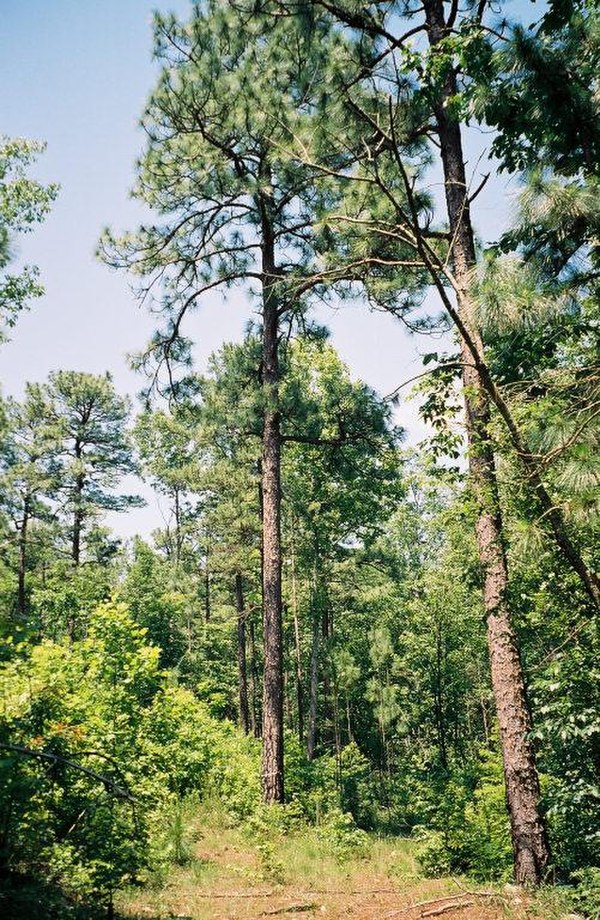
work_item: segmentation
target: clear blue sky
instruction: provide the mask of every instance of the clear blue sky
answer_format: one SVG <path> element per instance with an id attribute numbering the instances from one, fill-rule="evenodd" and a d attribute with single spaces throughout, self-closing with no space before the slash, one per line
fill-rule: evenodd
<path id="1" fill-rule="evenodd" d="M 2 85 L 0 133 L 46 140 L 49 146 L 35 173 L 40 179 L 60 182 L 61 192 L 48 221 L 18 243 L 18 257 L 39 266 L 47 293 L 19 321 L 11 340 L 0 352 L 0 380 L 4 392 L 20 395 L 27 380 L 43 380 L 49 371 L 61 368 L 99 373 L 109 369 L 120 392 L 134 395 L 144 382 L 128 368 L 126 353 L 138 351 L 150 335 L 153 323 L 138 306 L 123 275 L 112 273 L 93 258 L 101 229 L 108 224 L 118 229 L 135 226 L 141 215 L 137 205 L 127 198 L 133 181 L 135 160 L 144 145 L 137 123 L 157 73 L 151 59 L 151 13 L 157 6 L 185 16 L 190 7 L 186 0 L 3 0 L 0 42 L 0 74 Z M 419 354 L 432 350 L 431 340 L 408 337 L 402 326 L 388 316 L 370 313 L 358 305 L 323 312 L 320 318 L 332 329 L 333 341 L 354 374 L 385 394 L 420 369 Z M 221 343 L 241 336 L 249 308 L 242 296 L 230 296 L 226 304 L 216 295 L 203 305 L 193 325 L 198 369 Z M 492 182 L 480 198 L 476 219 L 483 238 L 493 239 L 506 219 L 509 199 L 501 184 Z M 110 524 L 123 536 L 161 525 L 160 512 L 153 500 L 146 509 L 111 516 Z M 413 405 L 399 409 L 398 421 L 407 428 L 410 441 L 423 435 Z M 473 166 L 485 139 L 472 140 Z M 526 6 L 519 0 L 512 9 Z"/>

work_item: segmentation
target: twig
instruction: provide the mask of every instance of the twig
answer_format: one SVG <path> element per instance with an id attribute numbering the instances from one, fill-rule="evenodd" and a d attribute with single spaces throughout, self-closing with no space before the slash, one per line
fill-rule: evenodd
<path id="1" fill-rule="evenodd" d="M 105 788 L 111 791 L 117 796 L 131 802 L 136 801 L 128 789 L 121 787 L 108 777 L 91 770 L 76 762 L 61 756 L 42 751 L 38 751 L 22 746 L 8 743 L 0 742 L 0 749 L 10 751 L 21 755 L 52 762 L 64 764 L 104 784 Z M 83 752 L 89 754 L 96 752 Z"/>
<path id="2" fill-rule="evenodd" d="M 456 903 L 445 905 L 430 911 L 423 912 L 421 915 L 422 918 L 438 916 L 445 913 L 456 910 L 469 907 L 474 905 L 475 901 L 464 901 Z"/>
<path id="3" fill-rule="evenodd" d="M 296 913 L 305 912 L 317 909 L 318 905 L 314 902 L 299 904 L 295 904 L 288 907 L 283 907 L 272 910 L 262 912 L 260 916 L 267 916 L 278 915 L 286 913 Z"/>
<path id="4" fill-rule="evenodd" d="M 274 891 L 256 891 L 254 892 L 229 892 L 221 893 L 207 892 L 195 893 L 193 897 L 198 898 L 213 900 L 218 899 L 250 899 L 254 898 L 259 899 L 270 898 L 276 895 Z"/>
<path id="5" fill-rule="evenodd" d="M 402 908 L 398 908 L 390 911 L 384 914 L 382 918 L 390 918 L 416 910 L 420 908 L 447 904 L 451 902 L 453 907 L 469 906 L 463 902 L 458 905 L 457 900 L 467 896 L 486 898 L 502 898 L 497 893 L 485 891 L 484 892 L 468 891 L 466 889 L 464 895 L 458 894 L 417 902 Z M 432 916 L 435 914 L 423 914 L 423 916 Z M 453 879 L 457 885 L 459 884 Z"/>

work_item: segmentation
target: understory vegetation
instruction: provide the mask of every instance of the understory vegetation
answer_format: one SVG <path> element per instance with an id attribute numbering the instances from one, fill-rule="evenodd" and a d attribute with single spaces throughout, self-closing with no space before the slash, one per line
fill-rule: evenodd
<path id="1" fill-rule="evenodd" d="M 413 902 L 382 916 L 441 902 L 445 910 L 490 909 L 481 917 L 600 917 L 599 505 L 600 21 L 596 2 L 551 0 L 531 23 L 511 23 L 491 4 L 268 0 L 196 0 L 187 21 L 156 13 L 153 49 L 160 74 L 141 118 L 146 138 L 132 194 L 152 216 L 134 232 L 103 232 L 97 255 L 112 268 L 128 271 L 158 327 L 133 363 L 148 385 L 137 404 L 117 391 L 112 376 L 62 368 L 0 400 L 0 908 L 3 917 L 210 916 L 210 898 L 268 898 L 305 890 L 315 897 L 280 911 L 329 909 L 316 895 L 413 891 Z M 5 339 L 21 311 L 44 292 L 36 268 L 11 270 L 14 240 L 45 218 L 59 190 L 29 178 L 42 144 L 4 140 L 0 147 L 0 336 Z M 385 398 L 355 376 L 321 324 L 323 302 L 342 310 L 349 299 L 395 316 L 432 352 Z M 218 294 L 245 298 L 249 320 L 242 340 L 224 344 L 199 368 L 187 325 L 194 308 Z M 507 175 L 519 189 L 509 226 L 485 245 L 473 229 L 487 176 L 473 171 L 475 127 L 484 129 L 496 185 Z M 158 501 L 162 521 L 151 534 L 123 540 L 107 526 L 107 513 L 136 513 L 140 478 Z M 404 395 L 412 393 L 429 434 L 417 445 L 406 438 Z"/>

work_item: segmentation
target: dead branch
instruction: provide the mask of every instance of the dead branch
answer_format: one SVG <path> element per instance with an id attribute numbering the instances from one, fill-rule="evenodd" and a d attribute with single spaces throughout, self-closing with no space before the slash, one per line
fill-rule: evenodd
<path id="1" fill-rule="evenodd" d="M 91 770 L 76 762 L 61 756 L 43 751 L 38 751 L 19 745 L 0 742 L 0 749 L 6 750 L 12 752 L 37 759 L 46 760 L 55 763 L 61 763 L 74 769 L 102 783 L 108 791 L 110 791 L 118 797 L 133 802 L 134 798 L 128 789 L 121 787 L 108 777 Z M 93 752 L 83 752 L 84 754 L 100 756 Z"/>
<path id="2" fill-rule="evenodd" d="M 307 903 L 290 905 L 289 907 L 283 907 L 272 910 L 262 912 L 260 916 L 266 916 L 279 915 L 287 913 L 298 913 L 316 910 L 318 906 L 315 902 L 311 902 Z"/>
<path id="3" fill-rule="evenodd" d="M 469 907 L 474 905 L 475 901 L 463 901 L 458 903 L 445 905 L 430 911 L 423 912 L 421 915 L 422 918 L 438 916 L 448 912 Z"/>
<path id="4" fill-rule="evenodd" d="M 502 900 L 501 896 L 494 892 L 485 891 L 479 892 L 465 890 L 465 894 L 458 894 L 417 902 L 402 908 L 393 909 L 382 916 L 386 919 L 408 913 L 412 911 L 428 907 L 432 907 L 446 905 L 451 905 L 453 910 L 465 906 L 471 906 L 474 902 L 465 902 L 461 900 L 467 896 L 471 897 L 488 898 L 498 898 Z M 422 916 L 434 916 L 436 913 L 429 912 L 427 913 L 422 913 Z M 438 913 L 443 913 L 443 911 L 438 911 Z"/>

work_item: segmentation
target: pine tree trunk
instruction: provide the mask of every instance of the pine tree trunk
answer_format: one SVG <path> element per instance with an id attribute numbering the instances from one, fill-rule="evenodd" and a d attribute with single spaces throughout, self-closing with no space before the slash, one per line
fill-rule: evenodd
<path id="1" fill-rule="evenodd" d="M 78 476 L 76 484 L 75 508 L 73 516 L 72 551 L 72 557 L 74 565 L 77 566 L 80 564 L 81 552 L 81 540 L 83 521 L 83 510 L 81 506 L 83 489 L 83 476 Z"/>
<path id="2" fill-rule="evenodd" d="M 278 401 L 279 369 L 278 339 L 279 329 L 279 311 L 274 288 L 276 275 L 273 230 L 268 201 L 260 200 L 262 220 L 263 323 L 262 382 L 265 398 L 262 444 L 262 509 L 264 672 L 263 677 L 263 724 L 262 787 L 264 802 L 281 804 L 284 800 L 283 703 L 283 677 L 282 656 L 283 652 L 281 574 L 281 496 L 280 473 L 281 440 Z"/>
<path id="3" fill-rule="evenodd" d="M 297 716 L 297 734 L 300 745 L 303 745 L 304 735 L 304 703 L 302 661 L 298 612 L 297 584 L 296 571 L 296 562 L 294 542 L 292 537 L 292 605 L 294 634 L 295 656 L 296 680 Z M 291 527 L 295 526 L 294 520 Z"/>
<path id="4" fill-rule="evenodd" d="M 318 696 L 320 653 L 320 634 L 323 629 L 323 614 L 321 584 L 321 575 L 319 565 L 319 545 L 318 534 L 314 533 L 314 556 L 312 578 L 310 607 L 311 617 L 311 648 L 310 669 L 309 714 L 307 738 L 307 756 L 309 760 L 313 760 L 316 754 L 316 748 L 318 728 Z"/>
<path id="5" fill-rule="evenodd" d="M 235 572 L 235 587 L 237 622 L 237 649 L 238 671 L 239 707 L 240 724 L 245 734 L 250 734 L 250 718 L 248 698 L 248 689 L 246 655 L 246 614 L 244 602 L 243 585 L 242 577 L 240 572 Z"/>
<path id="6" fill-rule="evenodd" d="M 181 537 L 181 518 L 180 495 L 180 489 L 175 485 L 174 494 L 174 505 L 175 527 L 175 547 L 174 545 L 175 565 L 177 569 L 180 565 L 182 544 Z"/>
<path id="7" fill-rule="evenodd" d="M 438 741 L 438 747 L 441 765 L 445 771 L 448 769 L 448 762 L 446 736 L 446 728 L 444 708 L 443 675 L 443 639 L 439 622 L 436 626 L 436 635 L 435 639 L 436 649 L 436 663 L 433 684 L 434 708 L 435 717 Z"/>
<path id="8" fill-rule="evenodd" d="M 19 554 L 18 577 L 18 595 L 17 602 L 19 617 L 25 618 L 27 611 L 26 582 L 27 554 L 27 541 L 30 510 L 30 496 L 26 495 L 23 508 L 23 515 L 19 535 Z"/>
<path id="9" fill-rule="evenodd" d="M 81 538 L 83 522 L 83 510 L 82 503 L 84 484 L 85 484 L 84 473 L 80 471 L 77 473 L 75 481 L 74 506 L 72 542 L 72 558 L 75 566 L 79 566 L 81 553 Z M 74 454 L 78 464 L 81 462 L 83 454 L 83 447 L 79 439 L 75 439 Z"/>
<path id="10" fill-rule="evenodd" d="M 209 623 L 211 616 L 211 597 L 210 574 L 209 562 L 210 554 L 210 546 L 208 534 L 207 533 L 206 540 L 205 569 L 204 572 L 204 613 L 205 623 Z"/>
<path id="11" fill-rule="evenodd" d="M 313 761 L 316 751 L 318 707 L 319 650 L 320 626 L 318 609 L 315 608 L 316 595 L 313 596 L 311 643 L 310 674 L 309 707 L 307 742 L 307 758 Z"/>
<path id="12" fill-rule="evenodd" d="M 259 686 L 259 677 L 258 672 L 255 627 L 254 621 L 250 617 L 249 624 L 250 650 L 251 656 L 251 696 L 252 704 L 250 713 L 252 733 L 255 738 L 259 739 L 261 736 L 261 726 L 259 696 L 258 692 Z"/>
<path id="13" fill-rule="evenodd" d="M 327 589 L 327 581 L 324 573 L 320 572 L 318 585 L 319 607 L 321 611 L 321 630 L 323 654 L 320 655 L 322 678 L 321 682 L 322 714 L 322 741 L 328 745 L 332 751 L 335 751 L 336 738 L 335 717 L 335 702 L 331 684 L 329 651 L 332 637 L 333 622 Z"/>
<path id="14" fill-rule="evenodd" d="M 492 679 L 502 751 L 508 810 L 510 816 L 516 881 L 520 883 L 540 884 L 549 860 L 544 824 L 539 811 L 539 784 L 533 748 L 529 738 L 531 723 L 516 636 L 512 626 L 508 601 L 508 572 L 505 552 L 493 449 L 488 430 L 490 415 L 488 398 L 467 344 L 463 341 L 461 345 L 465 410 L 469 447 L 469 472 L 478 510 L 476 529 L 479 555 L 484 574 L 484 603 L 488 627 L 488 640 Z M 475 248 L 470 216 L 460 125 L 450 117 L 444 102 L 457 93 L 455 73 L 448 70 L 442 96 L 435 109 L 444 175 L 446 201 L 453 248 L 454 275 L 458 286 L 458 311 L 482 354 L 482 344 L 478 331 L 472 328 L 469 295 L 470 274 L 475 264 Z M 433 49 L 445 37 L 446 29 L 442 0 L 424 0 L 429 42 Z"/>

